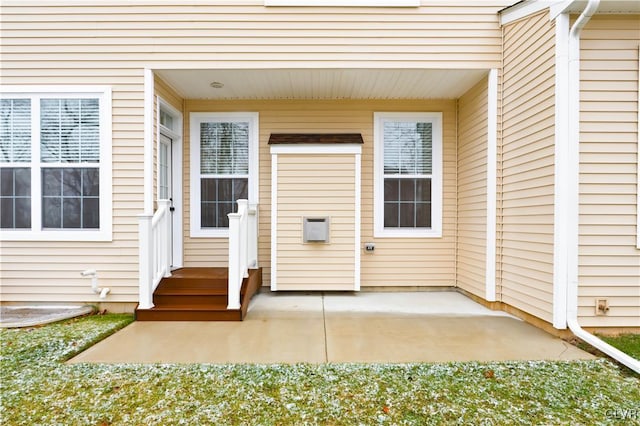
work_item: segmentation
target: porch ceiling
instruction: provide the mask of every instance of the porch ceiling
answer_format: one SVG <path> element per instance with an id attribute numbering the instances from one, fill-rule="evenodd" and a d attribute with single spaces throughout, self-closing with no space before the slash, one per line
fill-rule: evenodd
<path id="1" fill-rule="evenodd" d="M 187 99 L 212 99 L 225 100 L 248 99 L 378 99 L 431 99 L 458 98 L 487 74 L 489 70 L 467 69 L 227 69 L 225 70 L 155 70 L 156 74 L 169 84 L 182 96 Z M 210 87 L 213 82 L 222 83 L 223 87 L 219 88 Z"/>

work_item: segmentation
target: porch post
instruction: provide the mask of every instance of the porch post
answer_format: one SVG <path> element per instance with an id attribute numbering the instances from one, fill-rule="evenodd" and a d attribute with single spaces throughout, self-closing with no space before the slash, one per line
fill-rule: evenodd
<path id="1" fill-rule="evenodd" d="M 238 208 L 238 212 L 241 216 L 240 218 L 239 241 L 240 241 L 239 250 L 240 265 L 239 266 L 243 278 L 248 278 L 248 231 L 247 227 L 248 221 L 248 202 L 245 198 L 240 200 L 237 200 Z"/>
<path id="2" fill-rule="evenodd" d="M 139 309 L 149 309 L 153 308 L 152 286 L 153 274 L 153 268 L 151 250 L 153 249 L 151 240 L 152 236 L 152 224 L 153 214 L 142 213 L 138 215 L 139 221 Z"/>
<path id="3" fill-rule="evenodd" d="M 163 223 L 157 225 L 161 228 L 160 235 L 161 235 L 159 244 L 162 251 L 161 259 L 162 263 L 163 275 L 165 277 L 171 277 L 171 256 L 172 252 L 171 241 L 171 215 L 169 210 L 170 206 L 170 200 L 158 200 L 158 210 L 162 210 L 164 212 L 162 217 Z"/>
<path id="4" fill-rule="evenodd" d="M 258 269 L 257 254 L 258 232 L 258 217 L 257 204 L 250 204 L 248 211 L 248 232 L 247 264 L 248 268 L 254 269 Z"/>
<path id="5" fill-rule="evenodd" d="M 229 248 L 228 253 L 228 304 L 227 309 L 240 309 L 240 291 L 238 283 L 240 282 L 242 273 L 240 270 L 240 227 L 241 213 L 228 213 L 229 225 L 229 237 L 228 244 Z"/>

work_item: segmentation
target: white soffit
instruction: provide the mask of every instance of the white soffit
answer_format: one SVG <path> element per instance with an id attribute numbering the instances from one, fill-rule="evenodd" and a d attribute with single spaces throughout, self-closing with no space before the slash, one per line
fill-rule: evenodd
<path id="1" fill-rule="evenodd" d="M 186 99 L 213 99 L 226 100 L 247 99 L 251 100 L 270 99 L 427 99 L 458 98 L 488 74 L 488 70 L 414 69 L 229 69 L 225 70 L 155 70 L 156 73 Z M 210 87 L 213 82 L 222 83 L 223 87 L 219 88 Z"/>

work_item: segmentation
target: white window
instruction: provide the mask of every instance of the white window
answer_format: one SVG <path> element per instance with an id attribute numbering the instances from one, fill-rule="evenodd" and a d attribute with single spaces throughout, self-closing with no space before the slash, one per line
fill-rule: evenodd
<path id="1" fill-rule="evenodd" d="M 258 113 L 191 113 L 191 139 L 190 143 L 191 167 L 191 228 L 190 233 L 192 237 L 228 237 L 228 214 L 236 211 L 237 199 L 247 199 L 252 203 L 257 202 L 258 187 L 257 183 Z"/>
<path id="2" fill-rule="evenodd" d="M 374 220 L 374 237 L 442 237 L 442 113 L 374 113 L 374 159 L 375 163 L 374 182 L 374 201 L 375 205 Z"/>
<path id="3" fill-rule="evenodd" d="M 111 239 L 111 93 L 109 88 L 94 88 L 54 87 L 26 89 L 3 88 L 0 103 L 0 227 L 5 240 L 37 240 L 102 241 Z"/>

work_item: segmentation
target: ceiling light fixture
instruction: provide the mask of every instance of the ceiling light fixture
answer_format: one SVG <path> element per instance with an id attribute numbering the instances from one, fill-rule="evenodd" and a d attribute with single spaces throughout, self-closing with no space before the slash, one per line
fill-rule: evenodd
<path id="1" fill-rule="evenodd" d="M 210 87 L 214 88 L 215 89 L 220 89 L 224 87 L 224 84 L 220 82 L 215 81 L 211 83 L 210 82 Z"/>

